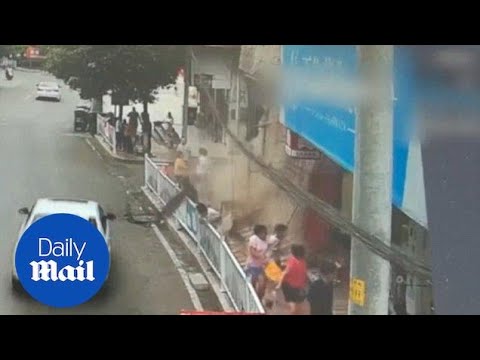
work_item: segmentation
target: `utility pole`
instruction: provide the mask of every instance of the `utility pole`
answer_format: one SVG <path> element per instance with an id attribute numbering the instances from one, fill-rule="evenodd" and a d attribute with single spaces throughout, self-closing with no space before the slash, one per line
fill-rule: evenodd
<path id="1" fill-rule="evenodd" d="M 192 52 L 191 45 L 186 45 L 185 67 L 184 72 L 184 103 L 183 116 L 182 137 L 187 141 L 188 131 L 188 123 L 189 101 L 189 91 L 190 81 L 189 77 L 190 77 L 191 68 Z"/>
<path id="2" fill-rule="evenodd" d="M 394 52 L 393 45 L 359 45 L 357 50 L 359 61 L 359 72 L 362 88 L 367 90 L 363 93 L 357 108 L 354 182 L 353 191 L 353 223 L 365 231 L 382 240 L 386 245 L 390 245 L 391 238 L 393 144 L 393 64 Z M 372 253 L 358 240 L 352 238 L 351 259 L 349 315 L 388 315 L 390 286 L 390 263 L 379 256 Z"/>

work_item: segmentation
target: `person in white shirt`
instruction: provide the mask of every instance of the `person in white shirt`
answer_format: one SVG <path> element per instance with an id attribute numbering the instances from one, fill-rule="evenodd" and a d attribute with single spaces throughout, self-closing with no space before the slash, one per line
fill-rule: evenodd
<path id="1" fill-rule="evenodd" d="M 122 119 L 119 117 L 117 117 L 115 122 L 116 138 L 116 146 L 117 150 L 122 151 L 123 151 L 124 148 L 123 143 L 124 143 L 123 138 L 124 137 L 123 132 L 123 126 Z"/>
<path id="2" fill-rule="evenodd" d="M 210 191 L 209 176 L 211 169 L 211 164 L 210 160 L 208 156 L 208 151 L 204 148 L 199 148 L 199 155 L 197 167 L 196 172 L 198 180 L 198 188 L 200 193 L 200 197 L 204 202 L 208 203 L 210 199 Z"/>
<path id="3" fill-rule="evenodd" d="M 215 227 L 221 219 L 221 214 L 217 211 L 209 206 L 206 206 L 206 205 L 202 203 L 198 203 L 197 206 L 197 210 L 200 216 L 201 217 L 205 219 L 211 224 Z"/>
<path id="4" fill-rule="evenodd" d="M 254 287 L 260 299 L 263 298 L 265 287 L 265 283 L 264 268 L 268 260 L 267 255 L 268 245 L 266 241 L 267 235 L 267 228 L 263 225 L 255 225 L 254 230 L 254 235 L 251 236 L 248 242 L 248 254 L 246 268 L 246 275 L 251 277 L 252 284 Z"/>
<path id="5" fill-rule="evenodd" d="M 267 243 L 268 247 L 267 254 L 268 258 L 272 260 L 277 257 L 280 249 L 281 244 L 285 239 L 287 235 L 288 230 L 288 226 L 284 224 L 277 224 L 274 228 L 274 233 L 267 239 Z"/>

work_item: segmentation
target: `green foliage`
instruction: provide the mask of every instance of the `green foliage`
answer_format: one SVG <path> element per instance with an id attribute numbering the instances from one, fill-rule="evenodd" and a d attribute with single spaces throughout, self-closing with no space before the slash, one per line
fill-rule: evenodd
<path id="1" fill-rule="evenodd" d="M 174 82 L 178 69 L 184 65 L 185 51 L 183 46 L 173 45 L 55 45 L 46 47 L 47 60 L 45 64 L 46 69 L 59 78 L 67 81 L 72 88 L 79 90 L 83 98 L 91 98 L 100 96 L 111 90 L 125 94 L 132 101 L 152 102 L 152 91 L 160 87 Z"/>
<path id="2" fill-rule="evenodd" d="M 0 45 L 0 56 L 7 56 L 11 54 L 15 56 L 18 54 L 23 55 L 27 45 Z"/>

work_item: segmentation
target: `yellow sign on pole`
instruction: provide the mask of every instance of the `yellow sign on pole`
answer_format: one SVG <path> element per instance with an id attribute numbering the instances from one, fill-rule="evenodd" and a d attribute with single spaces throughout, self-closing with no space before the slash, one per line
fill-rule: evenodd
<path id="1" fill-rule="evenodd" d="M 359 306 L 364 306 L 365 304 L 366 290 L 366 286 L 365 281 L 358 279 L 352 279 L 350 285 L 350 298 L 353 303 Z"/>

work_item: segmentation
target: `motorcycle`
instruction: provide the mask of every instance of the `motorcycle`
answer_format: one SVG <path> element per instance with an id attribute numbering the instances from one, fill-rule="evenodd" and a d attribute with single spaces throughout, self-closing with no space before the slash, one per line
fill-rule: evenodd
<path id="1" fill-rule="evenodd" d="M 13 70 L 10 68 L 6 68 L 5 72 L 5 76 L 8 81 L 12 80 L 13 78 Z"/>
<path id="2" fill-rule="evenodd" d="M 170 122 L 159 122 L 159 124 L 155 127 L 155 131 L 157 135 L 160 139 L 168 148 L 173 149 L 177 148 L 181 142 L 180 136 L 178 134 L 175 130 Z"/>

